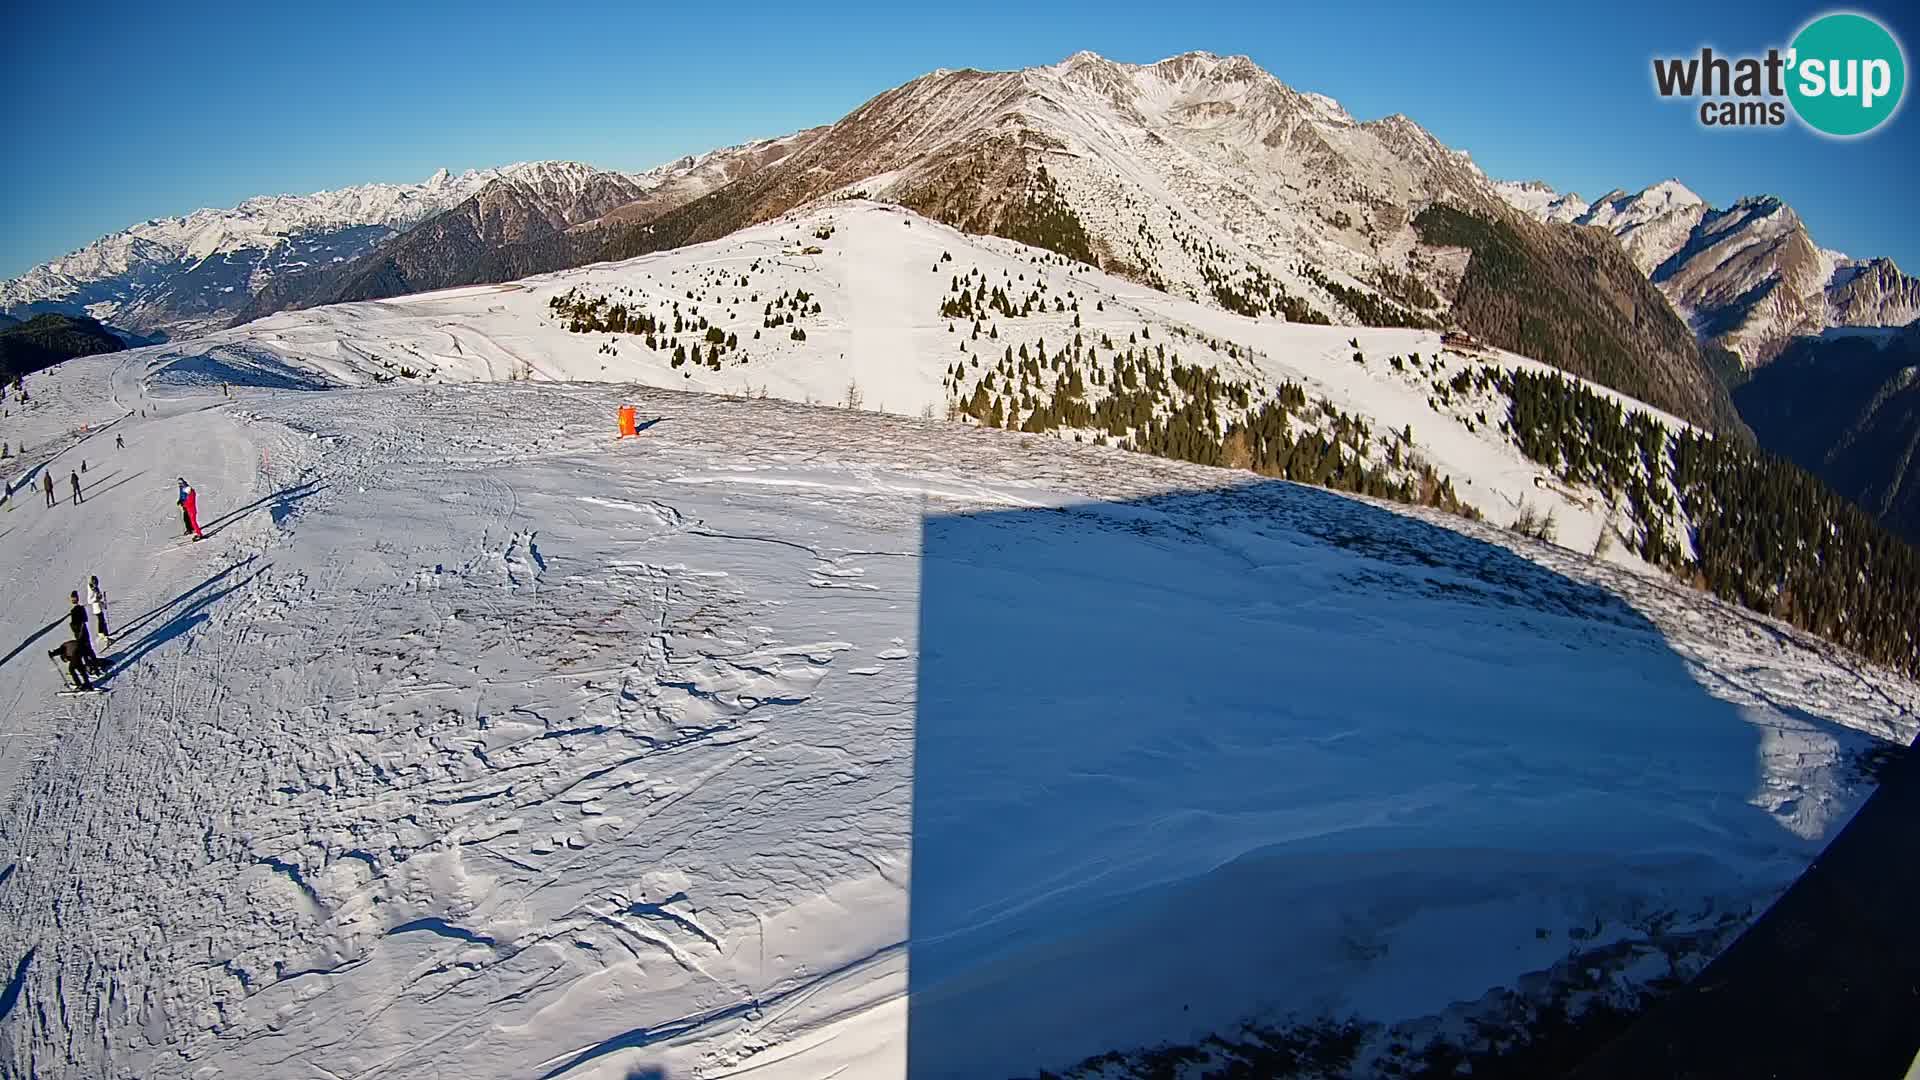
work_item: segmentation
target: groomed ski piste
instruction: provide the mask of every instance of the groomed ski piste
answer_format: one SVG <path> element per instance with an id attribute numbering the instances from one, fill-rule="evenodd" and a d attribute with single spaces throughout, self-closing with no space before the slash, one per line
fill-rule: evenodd
<path id="1" fill-rule="evenodd" d="M 1381 1026 L 1364 1055 L 1425 1038 L 1467 1040 L 1492 999 L 1620 995 L 1695 970 L 1787 887 L 1872 790 L 1875 755 L 1914 737 L 1917 688 L 1821 641 L 1658 576 L 1461 518 L 1059 438 L 924 419 L 953 346 L 935 309 L 956 261 L 1033 272 L 1032 253 L 871 206 L 840 207 L 829 239 L 806 217 L 681 252 L 497 287 L 284 315 L 207 339 L 73 361 L 29 379 L 34 405 L 8 417 L 16 482 L 88 464 L 85 502 L 49 508 L 23 490 L 0 517 L 0 799 L 0 1074 L 22 1077 L 981 1077 L 1066 1072 L 1093 1055 L 1264 1024 L 1354 1021 Z M 553 325 L 546 300 L 580 283 L 651 282 L 758 244 L 754 257 L 830 282 L 809 336 L 730 371 L 691 373 Z M 1538 485 L 1517 453 L 1446 422 L 1380 366 L 1350 363 L 1347 338 L 1387 351 L 1412 348 L 1417 332 L 1281 326 L 1213 312 L 1079 269 L 1075 287 L 1125 324 L 1210 326 L 1385 426 L 1414 423 L 1430 456 L 1491 509 Z M 66 593 L 99 575 L 115 621 L 106 699 L 63 699 L 44 655 L 65 634 Z M 206 542 L 180 543 L 177 477 L 197 487 Z M 373 380 L 412 351 L 436 358 L 427 379 Z M 639 436 L 613 437 L 620 404 L 639 407 Z M 853 380 L 868 408 L 834 408 L 831 403 Z"/>

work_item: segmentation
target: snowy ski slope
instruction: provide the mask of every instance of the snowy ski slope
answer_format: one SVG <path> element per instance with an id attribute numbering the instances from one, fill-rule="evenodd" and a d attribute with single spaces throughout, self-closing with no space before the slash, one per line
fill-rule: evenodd
<path id="1" fill-rule="evenodd" d="M 1025 1076 L 1107 1049 L 1219 1030 L 1247 1017 L 1343 1017 L 1452 1030 L 1489 990 L 1550 994 L 1568 968 L 1599 967 L 1621 987 L 1700 963 L 1793 879 L 1871 789 L 1862 755 L 1914 733 L 1915 687 L 1796 632 L 1669 583 L 1456 519 L 1068 441 L 793 403 L 548 381 L 314 390 L 369 370 L 345 349 L 413 346 L 440 325 L 444 355 L 592 364 L 555 331 L 477 334 L 447 313 L 540 301 L 529 286 L 322 312 L 210 345 L 84 358 L 33 379 L 36 407 L 9 420 L 32 465 L 89 459 L 87 502 L 2 512 L 0 832 L 0 1075 L 26 1077 L 756 1077 Z M 118 626 L 105 701 L 53 697 L 64 594 L 92 572 L 107 586 Z M 844 333 L 879 343 L 811 355 L 823 390 L 857 369 L 899 409 L 917 404 L 870 364 L 895 334 L 883 311 Z M 198 487 L 209 541 L 174 549 L 173 478 Z M 642 436 L 611 439 L 619 403 L 640 405 Z M 70 429 L 112 421 L 122 453 Z M 321 332 L 341 333 L 342 355 L 322 358 Z"/>
<path id="2" fill-rule="evenodd" d="M 1461 498 L 1497 523 L 1512 522 L 1525 504 L 1558 516 L 1560 543 L 1591 551 L 1609 511 L 1593 491 L 1564 489 L 1474 413 L 1504 418 L 1504 399 L 1435 404 L 1436 368 L 1394 370 L 1388 359 L 1413 354 L 1446 362 L 1446 376 L 1475 365 L 1541 369 L 1535 361 L 1491 349 L 1470 357 L 1443 351 L 1437 332 L 1298 324 L 1252 319 L 1174 297 L 1010 241 L 965 234 L 891 206 L 854 200 L 817 206 L 712 243 L 515 282 L 288 313 L 159 350 L 159 356 L 197 358 L 177 372 L 242 367 L 251 377 L 372 385 L 379 381 L 592 380 L 831 404 L 844 402 L 852 384 L 866 409 L 910 416 L 945 416 L 951 395 L 943 383 L 950 367 L 1045 344 L 1056 352 L 1078 334 L 1091 344 L 1106 334 L 1118 349 L 1143 332 L 1142 348 L 1167 347 L 1189 364 L 1213 366 L 1269 395 L 1283 382 L 1298 383 L 1318 400 L 1367 419 L 1378 432 L 1413 430 L 1412 448 L 1454 481 Z M 609 297 L 670 321 L 675 310 L 700 315 L 740 340 L 718 371 L 696 364 L 673 367 L 665 338 L 652 350 L 638 334 L 570 333 L 549 302 L 570 293 Z M 973 271 L 1019 295 L 1045 280 L 1049 297 L 1077 299 L 1079 310 L 988 320 L 995 337 L 969 338 L 967 320 L 940 316 L 954 277 Z M 794 342 L 787 326 L 763 327 L 766 303 L 803 291 L 822 309 L 797 321 L 807 339 Z M 1601 391 L 1680 430 L 1684 423 L 1605 389 Z M 1618 543 L 1606 557 L 1630 566 L 1640 560 Z M 701 335 L 690 329 L 676 340 L 696 343 Z"/>

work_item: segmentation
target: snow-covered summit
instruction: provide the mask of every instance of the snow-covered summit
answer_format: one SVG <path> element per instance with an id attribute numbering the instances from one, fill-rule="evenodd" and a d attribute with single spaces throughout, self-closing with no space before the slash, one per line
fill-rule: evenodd
<path id="1" fill-rule="evenodd" d="M 1511 206 L 1540 220 L 1559 223 L 1572 222 L 1589 211 L 1589 204 L 1574 192 L 1562 194 L 1540 179 L 1528 181 L 1495 181 L 1491 183 L 1496 193 Z"/>
<path id="2" fill-rule="evenodd" d="M 386 236 L 457 204 L 502 175 L 531 175 L 539 165 L 528 163 L 506 169 L 470 170 L 456 175 L 442 169 L 420 183 L 372 183 L 302 195 L 258 195 L 227 209 L 202 209 L 183 216 L 148 219 L 0 284 L 0 309 L 18 313 L 45 309 L 82 311 L 115 325 L 141 331 L 172 326 L 174 322 L 155 308 L 233 306 L 246 298 L 259 276 L 303 268 L 317 261 L 351 258 Z M 214 294 L 213 299 L 186 299 L 189 291 Z"/>
<path id="3" fill-rule="evenodd" d="M 1084 259 L 1121 267 L 1178 295 L 1211 298 L 1226 289 L 1256 289 L 1280 307 L 1282 295 L 1297 298 L 1293 316 L 1353 321 L 1334 289 L 1370 296 L 1383 276 L 1425 275 L 1426 266 L 1408 258 L 1414 208 L 1439 199 L 1469 208 L 1491 206 L 1493 195 L 1473 162 L 1402 115 L 1362 123 L 1327 95 L 1296 90 L 1245 57 L 1192 51 L 1145 64 L 1122 63 L 1083 50 L 1055 64 L 1008 72 L 933 72 L 866 102 L 808 146 L 770 191 L 812 188 L 812 197 L 854 189 L 928 210 L 954 222 L 992 223 L 1009 212 L 1003 199 L 984 197 L 1007 183 L 1032 184 L 1043 166 L 1051 192 L 1031 196 L 1058 204 L 1084 238 Z M 798 200 L 781 197 L 753 210 L 767 215 L 785 212 Z M 983 187 L 974 179 L 984 171 L 997 179 Z"/>
<path id="4" fill-rule="evenodd" d="M 1676 180 L 1669 179 L 1632 194 L 1618 190 L 1610 192 L 1594 202 L 1587 212 L 1578 219 L 1580 224 L 1595 225 L 1620 234 L 1669 216 L 1705 207 L 1704 200 Z"/>

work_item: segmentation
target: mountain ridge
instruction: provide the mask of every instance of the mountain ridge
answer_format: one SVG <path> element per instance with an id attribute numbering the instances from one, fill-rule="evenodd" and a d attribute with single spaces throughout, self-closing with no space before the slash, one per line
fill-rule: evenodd
<path id="1" fill-rule="evenodd" d="M 1467 257 L 1424 246 L 1411 224 L 1421 209 L 1442 202 L 1529 234 L 1545 227 L 1509 208 L 1468 154 L 1449 148 L 1401 113 L 1362 123 L 1326 96 L 1295 91 L 1245 58 L 1192 52 L 1147 65 L 1120 64 L 1083 51 L 1058 64 L 995 74 L 967 69 L 935 71 L 871 98 L 781 163 L 616 238 L 598 257 L 620 259 L 715 238 L 822 198 L 859 191 L 961 228 L 1032 243 L 1161 289 L 1247 314 L 1362 325 L 1438 326 L 1448 321 Z M 1652 349 L 1651 365 L 1671 371 L 1652 381 L 1690 390 L 1655 402 L 1705 425 L 1739 432 L 1737 415 L 1690 338 L 1650 345 L 1623 323 L 1605 330 L 1618 354 Z M 1530 249 L 1549 258 L 1566 247 L 1540 233 Z M 1595 281 L 1573 292 L 1611 290 Z M 1611 254 L 1583 252 L 1582 264 Z"/>
<path id="2" fill-rule="evenodd" d="M 1470 254 L 1424 244 L 1412 221 L 1433 204 L 1454 207 L 1524 237 L 1530 259 L 1575 262 L 1552 272 L 1563 295 L 1626 295 L 1613 255 L 1551 234 L 1578 203 L 1523 184 L 1538 213 L 1525 212 L 1462 151 L 1447 146 L 1401 112 L 1361 122 L 1326 95 L 1293 89 L 1247 57 L 1188 51 L 1150 64 L 1125 64 L 1082 50 L 1055 64 L 998 72 L 942 68 L 877 94 L 833 124 L 661 166 L 654 175 L 604 173 L 599 194 L 520 191 L 493 178 L 468 181 L 457 201 L 402 228 L 363 226 L 347 249 L 249 278 L 242 296 L 225 279 L 160 286 L 155 301 L 131 313 L 150 325 L 158 312 L 185 313 L 187 327 L 243 321 L 282 309 L 501 281 L 708 240 L 821 200 L 861 191 L 961 228 L 1033 243 L 1172 293 L 1245 314 L 1356 325 L 1437 327 L 1460 320 L 1455 293 L 1469 276 Z M 1738 419 L 1695 344 L 1674 341 L 1641 318 L 1616 319 L 1595 309 L 1584 322 L 1610 355 L 1643 354 L 1652 374 L 1638 389 L 1697 423 L 1739 432 Z M 1505 321 L 1475 324 L 1493 343 L 1522 348 Z"/>
<path id="3" fill-rule="evenodd" d="M 1799 214 L 1777 195 L 1745 195 L 1724 209 L 1714 207 L 1672 178 L 1632 193 L 1616 188 L 1570 219 L 1571 223 L 1608 230 L 1708 345 L 1737 355 L 1742 369 L 1767 364 L 1795 340 L 1832 327 L 1900 326 L 1920 316 L 1920 280 L 1905 274 L 1888 257 L 1857 259 L 1818 245 Z M 1497 189 L 1511 206 L 1540 220 L 1551 219 L 1552 188 L 1508 184 Z"/>
<path id="4" fill-rule="evenodd" d="M 201 305 L 168 303 L 162 295 L 193 291 L 172 286 L 198 274 L 210 290 L 248 286 L 258 276 L 299 269 L 311 262 L 365 249 L 396 230 L 451 205 L 503 170 L 471 170 L 456 176 L 443 169 L 418 184 L 367 184 L 300 195 L 255 195 L 228 209 L 204 208 L 181 216 L 148 218 L 0 283 L 0 309 L 19 316 L 50 310 L 97 315 L 107 322 L 143 333 L 158 329 L 173 332 L 211 324 Z"/>
<path id="5" fill-rule="evenodd" d="M 95 317 L 115 328 L 143 336 L 175 336 L 209 330 L 268 311 L 332 298 L 316 287 L 333 270 L 359 260 L 417 227 L 486 194 L 496 218 L 544 220 L 550 229 L 570 227 L 586 207 L 588 218 L 637 200 L 726 153 L 723 149 L 633 174 L 568 160 L 530 161 L 454 174 L 443 167 L 420 183 L 373 183 L 308 193 L 252 196 L 229 208 L 203 208 L 178 217 L 150 217 L 0 283 L 0 311 L 19 318 L 47 311 Z M 494 228 L 504 240 L 535 233 L 535 228 Z M 587 188 L 620 195 L 595 197 Z"/>

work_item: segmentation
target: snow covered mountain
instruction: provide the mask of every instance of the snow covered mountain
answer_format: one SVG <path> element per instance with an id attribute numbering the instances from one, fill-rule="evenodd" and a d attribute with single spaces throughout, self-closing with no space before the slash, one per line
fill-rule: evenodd
<path id="1" fill-rule="evenodd" d="M 593 196 L 500 178 L 399 237 L 382 235 L 359 257 L 280 274 L 220 310 L 243 319 L 295 307 L 494 282 L 714 239 L 822 199 L 856 192 L 905 206 L 957 227 L 1035 244 L 1165 291 L 1229 311 L 1301 322 L 1435 328 L 1453 322 L 1717 429 L 1738 432 L 1738 420 L 1690 335 L 1615 251 L 1566 237 L 1518 212 L 1470 160 L 1401 114 L 1362 123 L 1324 95 L 1294 90 L 1244 57 L 1195 52 L 1144 65 L 1121 64 L 1084 51 L 1054 65 L 1015 71 L 940 70 L 880 94 L 835 124 L 671 164 L 646 177 L 603 177 Z M 1432 242 L 1419 222 L 1435 206 L 1464 212 L 1499 232 L 1491 247 Z M 1540 214 L 1557 220 L 1580 205 L 1535 188 Z M 1528 263 L 1518 275 L 1489 268 L 1518 251 Z"/>
<path id="2" fill-rule="evenodd" d="M 1369 439 L 1359 453 L 1371 466 L 1411 480 L 1415 458 L 1435 468 L 1463 504 L 1494 520 L 1508 521 L 1523 503 L 1556 512 L 1564 541 L 1591 549 L 1606 526 L 1607 507 L 1587 492 L 1562 496 L 1485 416 L 1499 408 L 1483 389 L 1457 394 L 1445 382 L 1484 359 L 1530 371 L 1551 370 L 1528 359 L 1491 350 L 1447 351 L 1436 330 L 1323 326 L 1245 317 L 1001 238 L 965 233 L 888 204 L 859 199 L 816 204 L 713 241 L 519 281 L 281 313 L 177 345 L 174 375 L 233 367 L 246 379 L 314 378 L 352 387 L 417 382 L 602 380 L 814 403 L 858 401 L 867 408 L 907 415 L 972 418 L 1085 441 L 1146 442 L 1150 423 L 1169 424 L 1189 399 L 1172 381 L 1181 364 L 1244 384 L 1249 405 L 1273 399 L 1287 383 L 1304 389 L 1301 414 L 1328 407 L 1379 432 L 1416 430 L 1413 440 Z M 1125 423 L 1053 420 L 1037 404 L 1064 389 L 1068 359 L 1084 365 L 1089 407 L 1122 388 L 1127 356 L 1155 367 Z M 1300 430 L 1341 426 L 1325 414 L 1293 417 Z M 1639 566 L 1630 544 L 1609 557 Z"/>
<path id="3" fill-rule="evenodd" d="M 474 273 L 497 252 L 511 246 L 543 240 L 640 198 L 651 186 L 644 179 L 573 162 L 542 162 L 512 167 L 491 178 L 470 195 L 354 259 L 311 267 L 308 273 L 286 275 L 261 290 L 240 314 L 242 319 L 281 309 L 367 295 L 392 295 L 458 283 L 461 272 Z"/>
<path id="4" fill-rule="evenodd" d="M 476 283 L 505 281 L 541 270 L 588 261 L 601 233 L 649 220 L 700 197 L 746 173 L 780 160 L 811 133 L 803 132 L 786 138 L 763 140 L 675 160 L 642 173 L 619 174 L 576 163 L 540 163 L 491 180 L 470 197 L 352 260 L 281 278 L 258 293 L 235 321 L 244 321 L 276 311 L 358 299 L 373 299 Z"/>
<path id="5" fill-rule="evenodd" d="M 1588 211 L 1590 205 L 1576 193 L 1559 194 L 1542 180 L 1526 181 L 1494 181 L 1493 187 L 1503 199 L 1517 209 L 1545 221 L 1560 223 L 1572 222 Z"/>
<path id="6" fill-rule="evenodd" d="M 529 162 L 453 175 L 443 170 L 419 184 L 373 184 L 312 194 L 255 197 L 227 210 L 212 209 L 138 224 L 0 284 L 0 311 L 19 317 L 42 311 L 84 312 L 116 328 L 143 334 L 179 336 L 221 327 L 237 318 L 334 298 L 355 277 L 368 278 L 406 264 L 421 251 L 449 266 L 486 258 L 499 249 L 540 239 L 649 198 L 661 201 L 694 197 L 725 181 L 737 160 L 752 157 L 756 147 L 731 148 L 631 175 L 566 161 Z M 375 265 L 363 258 L 429 219 L 439 226 Z M 416 268 L 431 287 L 448 284 Z"/>
<path id="7" fill-rule="evenodd" d="M 156 219 L 137 224 L 0 284 L 0 309 L 17 316 L 46 310 L 89 314 L 105 323 L 144 333 L 178 333 L 221 325 L 271 279 L 316 265 L 352 259 L 408 226 L 459 203 L 502 174 L 503 170 L 471 171 L 455 176 L 443 170 L 419 184 L 371 184 L 302 196 L 280 195 L 251 198 L 232 209 L 207 209 L 182 217 Z"/>
<path id="8" fill-rule="evenodd" d="M 1830 326 L 1901 326 L 1920 316 L 1920 280 L 1903 274 L 1889 259 L 1857 260 L 1818 246 L 1795 211 L 1774 197 L 1746 197 L 1725 210 L 1714 209 L 1676 180 L 1666 180 L 1633 194 L 1616 189 L 1569 219 L 1559 216 L 1557 199 L 1545 185 L 1501 185 L 1497 190 L 1512 206 L 1543 220 L 1566 220 L 1607 229 L 1615 235 L 1634 261 L 1692 324 L 1705 343 L 1732 351 L 1749 367 L 1767 362 L 1796 337 L 1813 335 Z"/>
<path id="9" fill-rule="evenodd" d="M 1667 180 L 1631 195 L 1616 188 L 1568 219 L 1575 224 L 1598 226 L 1613 233 L 1642 272 L 1652 277 L 1666 261 L 1687 244 L 1693 229 L 1710 210 L 1703 200 L 1676 180 Z"/>
<path id="10" fill-rule="evenodd" d="M 611 227 L 644 223 L 762 169 L 777 164 L 825 129 L 813 128 L 776 138 L 764 139 L 684 157 L 633 177 L 643 188 L 641 197 L 608 213 L 603 219 L 588 223 L 588 227 Z"/>
<path id="11" fill-rule="evenodd" d="M 1354 306 L 1403 283 L 1382 271 L 1425 277 L 1426 269 L 1409 260 L 1411 208 L 1441 198 L 1483 210 L 1498 201 L 1473 163 L 1400 115 L 1361 124 L 1325 96 L 1295 91 L 1245 58 L 1191 52 L 1149 65 L 1120 64 L 1084 51 L 1054 66 L 999 72 L 940 70 L 883 93 L 812 138 L 787 159 L 634 236 L 629 248 L 709 239 L 780 214 L 821 196 L 858 191 L 970 230 L 1030 241 L 1189 297 L 1313 319 L 1361 322 Z M 1435 312 L 1438 299 L 1410 292 L 1409 306 Z"/>
<path id="12" fill-rule="evenodd" d="M 716 238 L 833 195 L 858 193 L 902 205 L 968 232 L 991 233 L 1045 248 L 1184 298 L 1242 314 L 1347 325 L 1437 327 L 1452 319 L 1498 344 L 1530 352 L 1717 429 L 1738 431 L 1737 417 L 1686 328 L 1613 245 L 1595 245 L 1512 210 L 1473 163 L 1402 115 L 1360 123 L 1325 96 L 1295 91 L 1245 58 L 1191 52 L 1149 65 L 1120 64 L 1082 52 L 1057 65 L 1008 72 L 937 71 L 873 98 L 778 162 L 549 268 L 628 257 Z M 1478 220 L 1479 254 L 1468 229 L 1437 242 L 1421 222 L 1437 206 Z M 1523 260 L 1519 274 L 1501 271 L 1503 257 Z"/>

